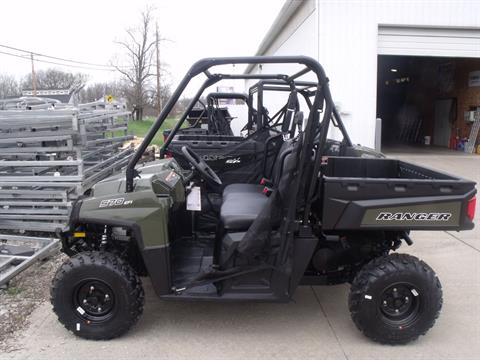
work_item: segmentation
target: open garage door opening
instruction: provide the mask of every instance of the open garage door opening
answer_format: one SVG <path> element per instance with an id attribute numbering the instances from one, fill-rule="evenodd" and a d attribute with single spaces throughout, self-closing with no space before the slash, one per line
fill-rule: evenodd
<path id="1" fill-rule="evenodd" d="M 382 151 L 418 151 L 441 150 L 463 150 L 468 140 L 475 117 L 474 112 L 480 110 L 480 59 L 411 56 L 378 55 L 377 92 L 377 117 L 382 119 L 382 129 L 381 133 Z"/>

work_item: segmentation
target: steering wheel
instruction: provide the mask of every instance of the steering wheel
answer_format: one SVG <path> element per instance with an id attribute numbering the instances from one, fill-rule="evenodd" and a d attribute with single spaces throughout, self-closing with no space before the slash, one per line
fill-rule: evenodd
<path id="1" fill-rule="evenodd" d="M 197 154 L 187 146 L 182 146 L 181 150 L 183 154 L 190 164 L 199 172 L 201 177 L 208 182 L 215 185 L 222 185 L 222 182 L 218 176 L 210 166 Z"/>

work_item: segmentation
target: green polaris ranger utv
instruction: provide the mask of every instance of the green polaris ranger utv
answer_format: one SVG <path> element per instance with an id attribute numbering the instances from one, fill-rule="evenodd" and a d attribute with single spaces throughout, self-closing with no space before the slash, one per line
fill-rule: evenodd
<path id="1" fill-rule="evenodd" d="M 192 66 L 162 111 L 123 173 L 111 177 L 97 184 L 73 205 L 68 228 L 60 233 L 63 251 L 70 257 L 58 270 L 52 282 L 51 301 L 61 323 L 78 336 L 89 339 L 109 339 L 122 335 L 138 320 L 143 311 L 144 294 L 140 278 L 148 276 L 158 296 L 166 300 L 247 301 L 289 302 L 298 286 L 350 283 L 349 307 L 353 321 L 361 332 L 373 340 L 390 344 L 406 343 L 427 332 L 439 314 L 442 304 L 441 285 L 434 271 L 424 262 L 412 256 L 395 252 L 404 242 L 411 246 L 410 230 L 467 230 L 473 228 L 476 189 L 474 182 L 394 159 L 361 156 L 357 152 L 332 155 L 327 144 L 327 135 L 332 126 L 342 124 L 335 108 L 323 68 L 313 58 L 297 57 L 251 57 L 202 59 Z M 260 181 L 225 182 L 188 143 L 181 146 L 181 151 L 189 166 L 181 166 L 167 150 L 175 134 L 170 135 L 160 153 L 160 160 L 139 164 L 143 153 L 192 79 L 202 76 L 206 79 L 186 110 L 187 115 L 207 88 L 223 80 L 271 81 L 284 83 L 295 93 L 304 80 L 316 82 L 309 105 L 288 107 L 279 126 L 262 135 L 266 144 L 274 136 L 276 145 L 267 152 L 272 167 Z M 249 74 L 226 73 L 225 69 L 238 64 L 263 65 L 261 72 Z M 261 167 L 247 167 L 252 175 L 238 178 L 257 178 L 265 169 L 265 155 Z M 290 69 L 290 73 L 269 73 L 267 69 Z M 253 153 L 267 154 L 264 149 Z"/>

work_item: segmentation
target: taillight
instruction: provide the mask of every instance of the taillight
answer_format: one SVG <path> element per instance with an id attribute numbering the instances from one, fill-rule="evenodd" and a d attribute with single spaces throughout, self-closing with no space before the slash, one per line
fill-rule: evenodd
<path id="1" fill-rule="evenodd" d="M 468 202 L 467 209 L 467 215 L 470 220 L 473 221 L 475 215 L 476 203 L 476 197 L 472 197 Z"/>

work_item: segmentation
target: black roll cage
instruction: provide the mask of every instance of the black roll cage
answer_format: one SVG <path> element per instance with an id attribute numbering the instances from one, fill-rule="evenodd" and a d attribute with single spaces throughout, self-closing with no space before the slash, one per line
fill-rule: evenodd
<path id="1" fill-rule="evenodd" d="M 314 152 L 314 140 L 318 142 L 318 149 L 324 149 L 330 121 L 335 112 L 335 108 L 328 84 L 328 80 L 322 66 L 314 58 L 303 56 L 256 56 L 252 57 L 239 57 L 207 58 L 196 61 L 185 75 L 148 132 L 126 167 L 126 192 L 132 192 L 134 188 L 134 178 L 140 174 L 135 169 L 135 167 L 150 143 L 192 79 L 203 72 L 207 78 L 187 107 L 184 113 L 171 132 L 160 150 L 160 158 L 164 157 L 166 149 L 205 89 L 221 80 L 232 79 L 280 80 L 288 84 L 295 84 L 295 80 L 308 73 L 312 72 L 317 78 L 317 88 L 309 115 L 305 126 L 304 135 L 296 176 L 302 178 L 306 164 L 311 161 L 313 152 L 315 154 L 314 168 L 311 181 L 306 183 L 308 188 L 303 217 L 303 224 L 307 224 L 311 205 L 317 181 L 321 160 L 320 162 L 321 151 Z M 215 66 L 231 64 L 296 64 L 305 65 L 303 69 L 289 76 L 284 74 L 236 74 L 210 73 L 209 69 Z M 296 207 L 298 188 L 292 202 L 291 207 Z M 325 105 L 322 121 L 320 123 L 320 115 L 324 101 Z M 316 127 L 320 128 L 319 136 L 316 140 Z M 292 214 L 286 222 L 293 222 Z M 338 122 L 340 117 L 334 116 Z"/>
<path id="2" fill-rule="evenodd" d="M 214 101 L 214 100 L 223 99 L 236 99 L 243 100 L 248 105 L 249 100 L 247 95 L 243 93 L 237 93 L 217 92 L 212 92 L 207 95 L 207 104 L 209 105 L 213 105 Z"/>
<path id="3" fill-rule="evenodd" d="M 240 100 L 244 102 L 247 107 L 248 111 L 247 119 L 249 123 L 252 116 L 252 107 L 251 98 L 247 94 L 243 93 L 234 92 L 230 93 L 224 92 L 212 92 L 207 95 L 207 103 L 208 111 L 207 111 L 209 118 L 213 115 L 213 109 L 216 104 L 218 108 L 218 99 L 231 99 Z"/>
<path id="4" fill-rule="evenodd" d="M 289 92 L 296 90 L 298 94 L 302 95 L 310 111 L 312 107 L 312 101 L 309 99 L 316 94 L 318 85 L 317 83 L 309 81 L 295 81 L 294 84 L 287 84 L 283 81 L 275 80 L 262 80 L 251 86 L 249 90 L 250 103 L 253 104 L 252 96 L 257 92 L 259 93 L 258 105 L 257 106 L 259 109 L 263 104 L 263 91 L 280 91 Z M 339 129 L 342 134 L 344 143 L 348 146 L 352 146 L 353 144 L 350 138 L 342 120 L 335 106 L 333 108 L 332 123 Z M 271 120 L 274 119 L 286 110 L 286 105 L 271 117 Z M 261 118 L 260 115 L 257 119 L 257 125 Z M 323 111 L 323 106 L 320 107 Z"/>
<path id="5" fill-rule="evenodd" d="M 196 102 L 204 109 L 200 114 L 188 128 L 195 128 L 202 117 L 205 113 L 208 117 L 212 116 L 212 110 L 215 105 L 218 105 L 218 99 L 233 99 L 240 100 L 244 101 L 248 108 L 248 118 L 250 118 L 251 108 L 250 101 L 249 103 L 249 98 L 246 94 L 242 93 L 235 93 L 217 92 L 213 92 L 208 94 L 206 99 L 207 105 L 200 99 Z M 189 114 L 188 113 L 185 119 L 188 119 Z"/>
<path id="6" fill-rule="evenodd" d="M 247 125 L 247 130 L 252 130 L 253 124 L 256 123 L 258 129 L 267 126 L 269 122 L 270 122 L 277 118 L 277 122 L 282 116 L 281 116 L 286 110 L 287 106 L 285 105 L 274 114 L 271 118 L 267 118 L 266 114 L 264 114 L 264 99 L 263 99 L 265 91 L 280 91 L 291 92 L 297 90 L 296 88 L 297 82 L 281 80 L 261 80 L 249 88 L 249 100 L 252 105 L 252 110 L 255 110 L 255 113 L 252 112 Z M 257 100 L 256 109 L 253 109 L 253 98 L 256 93 L 257 95 Z"/>

